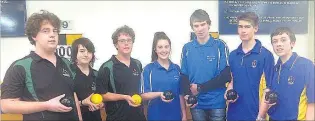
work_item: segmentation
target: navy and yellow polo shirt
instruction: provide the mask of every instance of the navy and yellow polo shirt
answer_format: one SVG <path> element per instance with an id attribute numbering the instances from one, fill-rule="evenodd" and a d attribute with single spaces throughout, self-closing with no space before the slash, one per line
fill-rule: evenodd
<path id="1" fill-rule="evenodd" d="M 181 67 L 181 72 L 188 77 L 191 83 L 197 84 L 201 84 L 205 82 L 210 80 L 218 75 L 219 75 L 220 71 L 224 69 L 227 65 L 227 58 L 229 53 L 228 48 L 223 41 L 219 39 L 215 39 L 210 36 L 209 40 L 204 44 L 199 44 L 196 38 L 190 42 L 184 45 L 182 50 Z M 212 109 L 225 108 L 226 106 L 224 95 L 226 89 L 225 87 L 219 88 L 202 93 L 199 93 L 197 97 L 198 101 L 198 105 L 194 108 L 201 109 Z"/>
<path id="2" fill-rule="evenodd" d="M 274 77 L 272 81 L 271 89 L 275 91 L 278 95 L 278 99 L 277 104 L 273 106 L 269 109 L 268 113 L 271 119 L 276 120 L 305 120 L 306 114 L 307 103 L 314 103 L 314 64 L 309 60 L 305 58 L 299 56 L 294 52 L 288 61 L 283 64 L 280 59 L 278 61 L 275 67 L 274 72 Z"/>
<path id="3" fill-rule="evenodd" d="M 269 85 L 271 80 L 274 64 L 274 58 L 271 52 L 264 47 L 262 45 L 260 41 L 256 39 L 256 43 L 253 49 L 248 52 L 249 53 L 244 53 L 242 49 L 242 43 L 236 50 L 232 51 L 229 57 L 229 62 L 231 69 L 233 80 L 233 87 L 237 92 L 239 96 L 238 100 L 234 103 L 230 103 L 228 107 L 227 120 L 255 120 L 258 114 L 259 109 L 260 95 L 260 85 L 265 84 Z M 266 80 L 266 82 L 260 80 Z M 262 78 L 265 77 L 265 79 Z M 266 87 L 266 85 L 263 86 Z"/>
<path id="4" fill-rule="evenodd" d="M 145 67 L 142 74 L 142 80 L 141 84 L 140 93 L 155 92 L 165 92 L 163 91 L 171 90 L 174 96 L 174 98 L 171 102 L 167 103 L 162 101 L 161 98 L 156 98 L 149 101 L 148 108 L 148 114 L 147 119 L 150 120 L 182 120 L 181 116 L 180 97 L 180 85 L 180 70 L 179 66 L 175 64 L 170 61 L 170 64 L 168 69 L 166 69 L 160 65 L 157 61 L 155 61 L 145 66 Z"/>

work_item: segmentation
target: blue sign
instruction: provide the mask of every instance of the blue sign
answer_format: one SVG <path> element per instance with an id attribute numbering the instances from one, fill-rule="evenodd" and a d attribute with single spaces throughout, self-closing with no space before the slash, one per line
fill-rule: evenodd
<path id="1" fill-rule="evenodd" d="M 24 0 L 1 0 L 1 14 L 0 18 L 1 28 L 1 37 L 10 37 L 23 36 L 26 34 L 24 34 L 26 18 L 26 1 Z"/>
<path id="2" fill-rule="evenodd" d="M 237 18 L 241 13 L 250 12 L 255 12 L 259 17 L 259 28 L 257 34 L 269 34 L 277 28 L 280 27 L 288 27 L 292 29 L 296 34 L 304 34 L 308 32 L 308 1 L 298 1 L 285 0 L 287 1 L 281 0 L 250 1 L 240 0 L 219 0 L 219 30 L 220 34 L 237 34 Z"/>

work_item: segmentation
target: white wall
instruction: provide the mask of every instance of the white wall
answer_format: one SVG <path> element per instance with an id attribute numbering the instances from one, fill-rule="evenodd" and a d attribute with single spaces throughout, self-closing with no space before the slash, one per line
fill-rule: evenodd
<path id="1" fill-rule="evenodd" d="M 313 1 L 309 1 L 309 21 L 308 19 L 309 23 L 308 21 L 309 25 L 308 31 L 309 33 L 308 40 L 305 41 L 308 41 L 308 50 L 307 48 L 308 52 L 308 58 L 313 60 L 313 62 L 315 62 L 314 47 L 314 35 L 315 37 L 314 30 L 314 14 L 315 16 L 314 9 L 315 6 L 314 5 L 315 2 Z"/>
<path id="2" fill-rule="evenodd" d="M 110 58 L 112 54 L 116 54 L 116 51 L 112 43 L 111 36 L 116 28 L 125 24 L 133 28 L 136 34 L 136 38 L 132 55 L 133 58 L 139 59 L 144 66 L 150 62 L 151 50 L 154 32 L 159 31 L 165 31 L 172 41 L 172 53 L 171 58 L 175 63 L 180 64 L 180 58 L 182 46 L 189 40 L 190 32 L 189 17 L 195 9 L 204 9 L 209 13 L 212 24 L 210 31 L 217 32 L 218 30 L 218 1 L 158 1 L 107 1 L 27 1 L 27 13 L 29 17 L 32 12 L 37 12 L 41 9 L 45 9 L 56 14 L 63 20 L 72 20 L 74 23 L 73 30 L 63 31 L 61 33 L 83 33 L 83 36 L 90 38 L 96 46 L 96 55 L 97 59 L 94 68 L 98 69 L 101 64 Z M 33 48 L 25 36 L 21 38 L 1 38 L 1 80 L 3 79 L 5 72 L 12 62 L 25 56 Z M 295 49 L 299 54 L 305 57 L 309 55 L 308 50 L 311 46 L 308 45 L 309 35 L 297 35 L 298 42 Z M 231 50 L 234 50 L 241 42 L 237 35 L 231 35 L 227 36 L 219 36 L 225 41 L 226 41 Z M 268 49 L 271 49 L 269 35 L 262 35 L 257 36 Z"/>

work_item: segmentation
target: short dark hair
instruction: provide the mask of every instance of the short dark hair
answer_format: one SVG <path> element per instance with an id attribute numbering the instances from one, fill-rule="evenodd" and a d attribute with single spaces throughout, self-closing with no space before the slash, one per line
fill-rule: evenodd
<path id="1" fill-rule="evenodd" d="M 258 26 L 259 20 L 259 18 L 256 13 L 252 12 L 247 12 L 243 13 L 237 17 L 237 22 L 241 21 L 242 20 L 250 22 L 252 25 L 252 26 L 256 27 L 254 26 Z"/>
<path id="2" fill-rule="evenodd" d="M 41 27 L 45 21 L 49 22 L 52 26 L 58 30 L 58 34 L 60 31 L 60 25 L 61 21 L 56 15 L 45 10 L 39 10 L 41 11 L 37 13 L 33 13 L 28 19 L 26 23 L 25 30 L 26 35 L 27 35 L 29 40 L 32 45 L 36 44 L 35 43 L 34 39 L 31 37 L 36 37 L 38 33 L 39 32 Z"/>
<path id="3" fill-rule="evenodd" d="M 78 49 L 79 49 L 79 45 L 81 45 L 87 49 L 87 51 L 92 53 L 92 58 L 90 63 L 92 67 L 95 61 L 95 48 L 93 43 L 87 38 L 81 37 L 83 38 L 81 38 L 74 40 L 73 44 L 72 42 L 71 51 L 71 61 L 76 64 Z"/>
<path id="4" fill-rule="evenodd" d="M 192 29 L 193 27 L 193 23 L 196 22 L 201 22 L 206 21 L 208 25 L 211 25 L 211 21 L 208 14 L 205 10 L 199 9 L 198 9 L 194 11 L 190 17 L 190 25 Z"/>
<path id="5" fill-rule="evenodd" d="M 280 27 L 276 29 L 271 33 L 270 37 L 272 42 L 272 37 L 283 34 L 284 33 L 286 33 L 289 37 L 291 42 L 296 42 L 296 38 L 294 33 L 292 32 L 290 28 L 286 27 Z"/>
<path id="6" fill-rule="evenodd" d="M 158 56 L 156 52 L 155 53 L 157 42 L 158 44 L 158 41 L 163 39 L 168 41 L 171 48 L 171 42 L 168 36 L 163 32 L 156 32 L 154 35 L 152 47 L 151 62 L 152 62 L 158 59 Z"/>
<path id="7" fill-rule="evenodd" d="M 116 29 L 116 30 L 112 35 L 113 44 L 117 44 L 118 40 L 118 36 L 119 38 L 120 34 L 124 33 L 129 35 L 132 39 L 132 40 L 134 44 L 135 38 L 135 34 L 133 30 L 133 29 L 126 25 L 123 26 Z"/>

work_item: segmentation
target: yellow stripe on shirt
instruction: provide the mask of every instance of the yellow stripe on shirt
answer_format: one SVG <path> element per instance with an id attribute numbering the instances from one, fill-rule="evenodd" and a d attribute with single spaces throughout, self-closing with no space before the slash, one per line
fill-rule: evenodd
<path id="1" fill-rule="evenodd" d="M 259 106 L 260 106 L 262 99 L 263 97 L 264 99 L 263 95 L 264 93 L 264 89 L 268 86 L 266 86 L 265 74 L 263 73 L 260 80 L 259 89 Z M 266 114 L 266 120 L 269 120 L 269 116 L 270 115 Z"/>
<path id="2" fill-rule="evenodd" d="M 301 94 L 300 99 L 298 110 L 298 119 L 296 120 L 305 120 L 306 118 L 307 103 L 306 88 L 305 86 Z"/>

